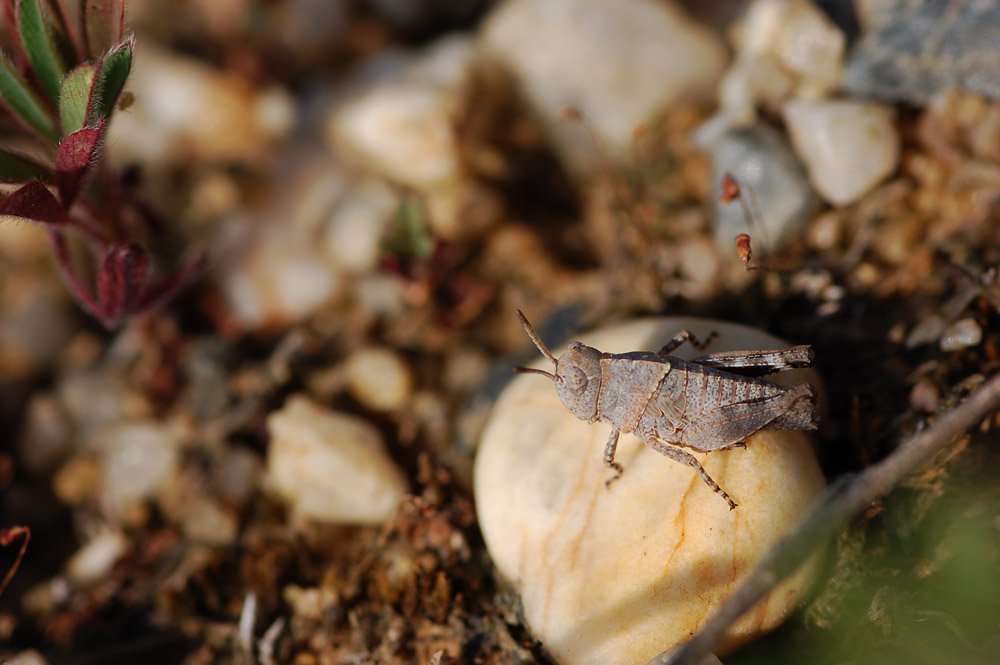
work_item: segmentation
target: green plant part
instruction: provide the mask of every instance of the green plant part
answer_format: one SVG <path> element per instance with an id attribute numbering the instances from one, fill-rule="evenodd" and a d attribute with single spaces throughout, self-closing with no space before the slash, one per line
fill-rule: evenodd
<path id="1" fill-rule="evenodd" d="M 13 53 L 0 53 L 0 98 L 21 131 L 50 157 L 48 162 L 0 148 L 0 183 L 23 184 L 0 202 L 0 216 L 14 216 L 43 224 L 47 227 L 59 269 L 79 303 L 109 329 L 173 296 L 196 276 L 205 262 L 203 256 L 165 276 L 148 281 L 149 254 L 134 238 L 141 230 L 123 220 L 147 221 L 139 206 L 128 199 L 120 177 L 105 166 L 101 158 L 105 130 L 131 70 L 134 53 L 134 37 L 124 35 L 125 1 L 119 0 L 0 0 L 5 3 L 3 17 L 12 40 Z M 65 236 L 70 232 L 81 235 L 97 266 L 94 293 L 84 282 L 70 257 Z M 69 53 L 75 61 L 64 61 Z"/>

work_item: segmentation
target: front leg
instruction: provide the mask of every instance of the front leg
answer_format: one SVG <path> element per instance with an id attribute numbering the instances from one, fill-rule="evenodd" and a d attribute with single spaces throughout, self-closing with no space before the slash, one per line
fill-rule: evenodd
<path id="1" fill-rule="evenodd" d="M 616 471 L 615 475 L 606 481 L 606 487 L 610 488 L 611 484 L 621 476 L 623 472 L 623 467 L 618 463 L 614 461 L 615 454 L 619 436 L 619 430 L 613 428 L 606 445 L 604 456 L 604 463 Z"/>
<path id="2" fill-rule="evenodd" d="M 662 355 L 667 355 L 687 341 L 694 347 L 699 350 L 704 350 L 717 334 L 715 331 L 710 332 L 705 341 L 701 343 L 689 330 L 682 330 L 671 340 L 657 352 Z"/>

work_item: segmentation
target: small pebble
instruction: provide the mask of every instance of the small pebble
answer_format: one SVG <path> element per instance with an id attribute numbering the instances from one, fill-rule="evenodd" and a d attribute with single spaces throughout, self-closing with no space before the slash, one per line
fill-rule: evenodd
<path id="1" fill-rule="evenodd" d="M 4 665 L 48 665 L 48 661 L 37 651 L 33 649 L 19 652 L 4 660 Z"/>
<path id="2" fill-rule="evenodd" d="M 982 340 L 982 329 L 973 317 L 968 317 L 959 320 L 946 327 L 940 339 L 940 347 L 942 351 L 949 352 L 956 351 L 978 345 Z"/>
<path id="3" fill-rule="evenodd" d="M 406 286 L 403 281 L 393 276 L 383 273 L 370 273 L 358 276 L 353 284 L 353 296 L 359 308 L 374 315 L 390 318 L 402 314 L 406 307 Z"/>
<path id="4" fill-rule="evenodd" d="M 372 425 L 356 417 L 322 408 L 301 395 L 292 395 L 281 410 L 271 413 L 266 420 L 271 437 L 267 459 L 268 481 L 273 490 L 291 504 L 293 510 L 299 517 L 334 523 L 375 524 L 387 520 L 393 513 L 407 486 L 405 477 L 386 452 L 381 435 Z"/>
<path id="5" fill-rule="evenodd" d="M 334 265 L 343 270 L 359 273 L 373 270 L 377 265 L 381 249 L 380 244 L 384 231 L 397 212 L 400 199 L 387 187 L 374 183 L 365 183 L 352 190 L 348 196 L 336 205 L 325 226 L 322 240 L 326 255 Z"/>
<path id="6" fill-rule="evenodd" d="M 821 99 L 838 87 L 842 73 L 846 38 L 842 32 L 814 3 L 807 0 L 756 0 L 750 6 L 738 31 L 736 59 L 719 84 L 720 111 L 711 125 L 730 127 L 750 126 L 757 120 L 756 108 L 761 104 L 776 106 L 788 99 Z"/>
<path id="7" fill-rule="evenodd" d="M 834 205 L 843 206 L 858 200 L 897 169 L 900 153 L 900 141 L 893 110 L 881 104 L 844 100 L 829 100 L 820 102 L 788 101 L 783 108 L 784 116 L 795 150 L 806 166 L 813 186 L 826 201 Z"/>
<path id="8" fill-rule="evenodd" d="M 11 274 L 0 281 L 0 311 L 4 312 L 0 320 L 0 374 L 13 378 L 30 374 L 46 364 L 52 362 L 68 343 L 76 330 L 73 307 L 64 286 L 51 279 L 43 279 L 35 276 Z"/>
<path id="9" fill-rule="evenodd" d="M 202 494 L 189 495 L 183 506 L 180 523 L 185 535 L 192 541 L 212 546 L 225 547 L 233 544 L 238 534 L 239 526 L 238 518 L 232 509 L 224 506 L 217 501 Z"/>
<path id="10" fill-rule="evenodd" d="M 398 71 L 375 82 L 359 95 L 335 108 L 327 120 L 326 133 L 328 145 L 334 152 L 350 156 L 376 174 L 422 193 L 431 225 L 441 235 L 453 235 L 460 230 L 458 218 L 466 180 L 462 172 L 458 142 L 453 127 L 459 87 L 474 51 L 471 39 L 463 36 L 450 36 L 432 45 Z"/>
<path id="11" fill-rule="evenodd" d="M 279 238 L 276 231 L 270 239 L 265 239 L 234 268 L 223 275 L 223 291 L 231 313 L 242 326 L 251 329 L 269 326 L 286 326 L 305 319 L 336 296 L 342 287 L 342 277 L 321 254 L 318 246 L 306 247 L 291 237 Z"/>
<path id="12" fill-rule="evenodd" d="M 286 92 L 273 88 L 263 94 L 256 92 L 247 80 L 226 71 L 213 68 L 198 60 L 152 48 L 147 45 L 137 51 L 128 87 L 136 99 L 126 112 L 114 113 L 108 132 L 107 146 L 110 159 L 116 163 L 138 163 L 154 167 L 191 160 L 218 162 L 251 162 L 267 155 L 272 142 L 289 131 L 294 114 L 292 102 Z"/>
<path id="13" fill-rule="evenodd" d="M 412 375 L 407 364 L 396 352 L 384 347 L 367 347 L 352 353 L 346 363 L 347 386 L 352 396 L 367 408 L 378 411 L 395 411 L 405 406 L 412 393 L 413 385 Z"/>
<path id="14" fill-rule="evenodd" d="M 692 301 L 707 300 L 717 293 L 721 285 L 720 280 L 722 269 L 722 264 L 719 249 L 712 239 L 704 235 L 697 235 L 686 241 L 680 248 L 678 254 L 678 267 L 681 279 L 680 294 L 687 299 Z"/>
<path id="15" fill-rule="evenodd" d="M 326 587 L 302 587 L 293 584 L 282 588 L 282 598 L 291 608 L 297 618 L 312 620 L 322 620 L 324 612 L 339 601 L 336 590 Z"/>
<path id="16" fill-rule="evenodd" d="M 170 483 L 177 472 L 180 453 L 180 440 L 178 432 L 172 427 L 155 421 L 136 421 L 115 424 L 100 433 L 101 501 L 111 515 L 121 515 L 136 503 L 153 496 L 157 491 Z"/>
<path id="17" fill-rule="evenodd" d="M 695 455 L 740 505 L 733 511 L 690 468 L 662 456 L 630 435 L 621 436 L 617 457 L 625 472 L 609 490 L 604 483 L 612 474 L 602 461 L 610 426 L 579 421 L 563 407 L 550 380 L 537 375 L 522 375 L 511 382 L 497 401 L 481 441 L 475 463 L 474 486 L 478 518 L 490 554 L 500 573 L 520 592 L 525 617 L 534 634 L 561 665 L 643 663 L 690 638 L 735 590 L 769 548 L 790 530 L 826 485 L 807 436 L 803 432 L 767 431 L 751 436 L 745 449 Z M 726 322 L 687 318 L 637 320 L 583 336 L 579 339 L 607 353 L 655 349 L 683 328 L 703 339 L 711 330 L 719 333 L 710 351 L 781 347 L 784 343 L 761 331 Z M 807 589 L 817 566 L 807 564 L 730 629 L 723 647 L 727 650 L 759 636 L 781 623 Z M 772 378 L 787 385 L 805 380 L 819 386 L 814 372 L 787 372 Z M 675 354 L 689 359 L 700 352 L 684 345 Z M 543 359 L 536 366 L 551 371 L 551 365 Z"/>
<path id="18" fill-rule="evenodd" d="M 243 504 L 250 496 L 258 485 L 263 473 L 263 462 L 258 454 L 245 448 L 233 447 L 226 452 L 221 459 L 213 477 L 213 491 L 222 499 L 237 505 Z"/>
<path id="19" fill-rule="evenodd" d="M 568 106 L 580 111 L 604 148 L 616 157 L 626 155 L 633 144 L 635 128 L 676 102 L 706 99 L 721 75 L 726 61 L 725 48 L 718 36 L 683 13 L 674 2 L 655 0 L 549 0 L 545 2 L 517 0 L 502 3 L 488 16 L 480 32 L 481 49 L 504 64 L 517 78 L 533 112 L 539 118 L 569 171 L 584 175 L 600 167 L 601 161 L 592 138 L 581 124 L 566 121 L 560 113 Z"/>
<path id="20" fill-rule="evenodd" d="M 844 219 L 840 210 L 830 210 L 815 217 L 810 226 L 807 239 L 810 246 L 816 250 L 825 251 L 835 248 L 840 242 L 844 234 Z"/>
<path id="21" fill-rule="evenodd" d="M 913 387 L 910 394 L 910 404 L 916 409 L 925 413 L 934 413 L 937 409 L 939 403 L 940 397 L 939 391 L 935 380 L 930 377 L 923 377 Z"/>
<path id="22" fill-rule="evenodd" d="M 122 533 L 116 530 L 105 530 L 82 546 L 69 560 L 66 565 L 66 573 L 69 580 L 78 587 L 87 587 L 103 581 L 107 579 L 114 564 L 128 550 L 128 541 Z"/>
<path id="23" fill-rule="evenodd" d="M 57 400 L 51 393 L 41 392 L 36 394 L 30 399 L 25 412 L 25 422 L 22 435 L 19 442 L 19 450 L 22 463 L 26 469 L 36 474 L 44 474 L 51 471 L 64 461 L 73 449 L 70 425 Z"/>
<path id="24" fill-rule="evenodd" d="M 111 371 L 91 370 L 84 370 L 64 375 L 56 386 L 56 393 L 62 408 L 73 426 L 85 435 L 121 420 L 125 417 L 128 388 L 121 376 Z"/>
<path id="25" fill-rule="evenodd" d="M 97 461 L 91 457 L 82 455 L 73 458 L 66 462 L 56 473 L 53 477 L 52 484 L 53 491 L 57 498 L 64 503 L 72 505 L 85 501 L 94 496 L 100 485 L 101 471 Z"/>

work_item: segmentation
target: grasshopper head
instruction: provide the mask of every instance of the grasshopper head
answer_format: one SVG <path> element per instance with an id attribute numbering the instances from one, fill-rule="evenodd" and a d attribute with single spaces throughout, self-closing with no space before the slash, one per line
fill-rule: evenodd
<path id="1" fill-rule="evenodd" d="M 574 415 L 583 420 L 592 420 L 597 414 L 597 408 L 602 376 L 600 363 L 601 351 L 574 341 L 560 358 L 556 358 L 543 343 L 522 313 L 518 310 L 517 314 L 525 330 L 542 354 L 554 364 L 556 369 L 554 374 L 542 370 L 526 368 L 514 368 L 518 371 L 541 374 L 550 378 L 555 382 L 558 395 L 564 406 Z"/>
<path id="2" fill-rule="evenodd" d="M 602 376 L 600 362 L 601 352 L 579 342 L 573 342 L 556 362 L 555 382 L 558 395 L 565 407 L 577 417 L 583 420 L 591 420 L 596 416 Z"/>

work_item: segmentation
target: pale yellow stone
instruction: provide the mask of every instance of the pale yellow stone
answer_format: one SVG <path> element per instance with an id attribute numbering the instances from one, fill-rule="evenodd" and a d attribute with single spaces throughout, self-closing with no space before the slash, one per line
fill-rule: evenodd
<path id="1" fill-rule="evenodd" d="M 825 484 L 807 436 L 800 432 L 763 432 L 751 438 L 744 449 L 697 455 L 710 475 L 740 504 L 734 511 L 688 467 L 660 455 L 630 435 L 621 436 L 616 459 L 624 466 L 624 475 L 608 489 L 604 482 L 613 474 L 602 462 L 610 427 L 577 420 L 563 407 L 550 380 L 536 374 L 517 377 L 499 398 L 481 441 L 474 478 L 477 512 L 488 548 L 500 572 L 520 591 L 527 623 L 561 665 L 642 663 L 684 641 L 703 626 L 766 551 L 791 528 Z M 684 327 L 703 338 L 713 329 L 719 333 L 709 351 L 778 347 L 784 344 L 766 333 L 735 324 L 687 318 L 639 320 L 578 338 L 607 353 L 657 349 Z M 814 573 L 809 565 L 777 589 L 729 632 L 728 649 L 777 626 L 797 603 Z M 818 382 L 814 372 L 793 371 L 779 376 L 781 383 Z M 689 358 L 697 354 L 686 344 L 675 354 Z"/>
<path id="2" fill-rule="evenodd" d="M 409 367 L 401 356 L 389 348 L 372 346 L 360 349 L 350 355 L 345 368 L 349 392 L 367 408 L 380 411 L 394 411 L 402 408 L 411 396 L 413 388 L 413 379 Z"/>
<path id="3" fill-rule="evenodd" d="M 896 124 L 894 110 L 887 105 L 869 102 L 849 100 L 802 101 L 793 99 L 783 106 L 783 116 L 795 150 L 807 169 L 810 180 L 819 195 L 832 205 L 843 206 L 856 202 L 894 172 L 899 164 L 901 139 Z"/>
<path id="4" fill-rule="evenodd" d="M 374 524 L 388 520 L 407 488 L 405 477 L 385 449 L 381 434 L 374 426 L 359 418 L 323 408 L 302 395 L 292 395 L 283 408 L 268 415 L 267 427 L 271 435 L 267 463 L 268 485 L 289 503 L 297 516 L 331 523 Z"/>

